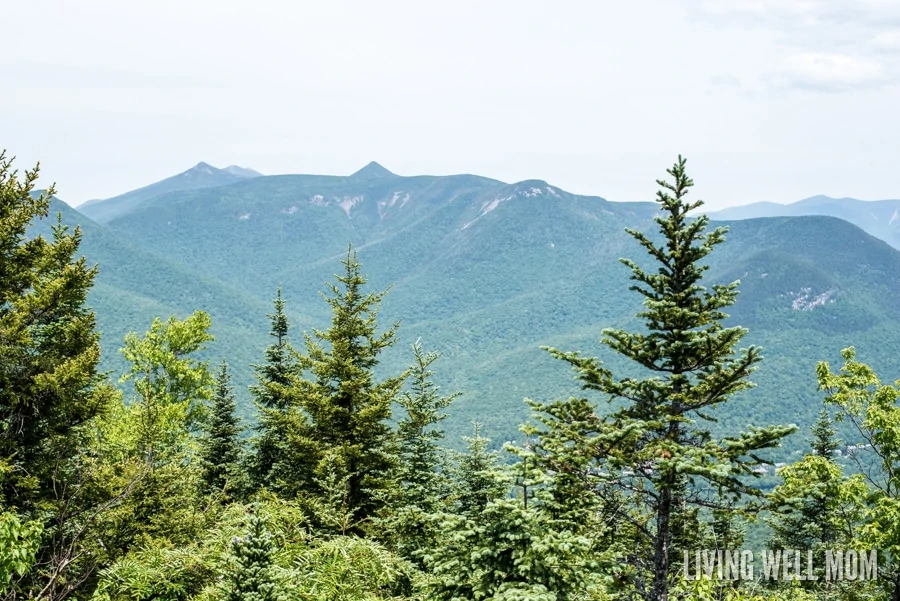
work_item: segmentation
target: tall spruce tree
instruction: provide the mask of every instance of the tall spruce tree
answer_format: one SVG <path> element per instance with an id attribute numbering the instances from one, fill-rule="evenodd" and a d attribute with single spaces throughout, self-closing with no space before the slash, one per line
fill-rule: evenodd
<path id="1" fill-rule="evenodd" d="M 318 460 L 316 474 L 318 481 L 333 480 L 346 482 L 346 506 L 355 524 L 354 531 L 361 532 L 361 524 L 375 515 L 383 505 L 393 481 L 393 471 L 396 466 L 395 437 L 389 425 L 392 404 L 397 398 L 407 374 L 376 381 L 373 370 L 378 365 L 381 352 L 393 344 L 398 323 L 379 335 L 376 318 L 380 304 L 387 291 L 379 293 L 363 293 L 366 279 L 361 273 L 357 253 L 351 247 L 342 263 L 344 272 L 336 277 L 338 284 L 328 284 L 332 295 L 323 295 L 332 309 L 331 327 L 324 331 L 316 330 L 306 337 L 306 354 L 298 357 L 304 376 L 294 383 L 296 404 L 293 409 L 294 424 L 292 441 L 304 446 L 302 455 L 307 458 L 314 453 Z"/>
<path id="2" fill-rule="evenodd" d="M 448 416 L 444 411 L 460 393 L 441 396 L 434 381 L 431 366 L 441 355 L 437 352 L 424 352 L 419 341 L 413 344 L 414 363 L 410 367 L 411 389 L 400 396 L 398 403 L 407 414 L 398 422 L 398 447 L 399 467 L 397 474 L 402 490 L 402 495 L 405 505 L 418 507 L 425 512 L 434 512 L 447 489 L 443 450 L 438 442 L 444 437 L 444 431 L 436 426 Z"/>
<path id="3" fill-rule="evenodd" d="M 85 307 L 86 296 L 93 284 L 98 268 L 89 267 L 84 257 L 76 258 L 81 242 L 80 228 L 70 231 L 60 223 L 53 228 L 52 239 L 28 236 L 28 228 L 37 220 L 48 216 L 53 187 L 38 195 L 33 191 L 40 172 L 38 167 L 19 175 L 13 168 L 13 160 L 0 151 L 0 505 L 30 511 L 47 502 L 55 502 L 66 484 L 58 480 L 72 474 L 60 462 L 78 454 L 87 423 L 107 409 L 113 395 L 98 372 L 100 348 L 94 313 Z"/>
<path id="4" fill-rule="evenodd" d="M 90 445 L 96 420 L 108 413 L 118 395 L 98 370 L 100 348 L 94 313 L 84 306 L 98 269 L 79 256 L 81 229 L 68 230 L 58 218 L 50 236 L 35 236 L 28 230 L 49 215 L 54 186 L 39 195 L 34 189 L 39 173 L 38 167 L 19 175 L 4 152 L 0 152 L 0 522 L 15 539 L 15 521 L 21 519 L 27 526 L 27 544 L 12 546 L 12 566 L 0 551 L 4 581 L 10 567 L 16 574 L 11 583 L 0 583 L 4 599 L 59 599 L 71 594 L 77 584 L 88 580 L 96 567 L 94 557 L 83 545 L 109 501 L 105 491 L 92 485 L 93 458 Z"/>
<path id="5" fill-rule="evenodd" d="M 499 452 L 489 450 L 490 439 L 481 435 L 481 424 L 476 422 L 473 426 L 473 437 L 462 437 L 466 445 L 466 452 L 460 455 L 454 470 L 452 489 L 452 497 L 454 501 L 454 512 L 463 516 L 472 517 L 479 515 L 490 502 L 499 498 L 509 491 L 509 483 L 500 470 Z"/>
<path id="6" fill-rule="evenodd" d="M 236 404 L 230 381 L 227 364 L 223 361 L 216 376 L 211 412 L 208 422 L 206 435 L 202 442 L 201 451 L 202 479 L 208 493 L 225 493 L 227 498 L 231 498 L 242 489 L 240 464 L 241 454 L 241 446 L 239 436 L 242 430 L 239 419 L 235 414 Z"/>
<path id="7" fill-rule="evenodd" d="M 688 202 L 685 198 L 693 183 L 684 170 L 686 161 L 681 156 L 668 172 L 674 181 L 656 180 L 661 187 L 656 197 L 662 215 L 655 218 L 662 238 L 658 243 L 639 231 L 627 229 L 659 266 L 655 271 L 646 271 L 629 258 L 621 261 L 632 270 L 633 289 L 644 297 L 645 310 L 637 315 L 644 321 L 645 332 L 604 329 L 603 344 L 633 361 L 645 377 L 618 377 L 594 358 L 581 357 L 578 353 L 548 349 L 553 355 L 573 365 L 585 389 L 601 392 L 616 403 L 606 415 L 591 417 L 585 451 L 590 452 L 603 479 L 636 498 L 643 510 L 654 516 L 652 522 L 635 523 L 643 539 L 653 549 L 650 565 L 639 565 L 634 587 L 643 598 L 659 601 L 668 600 L 673 556 L 673 517 L 679 508 L 707 502 L 696 495 L 704 485 L 732 496 L 761 494 L 745 481 L 754 475 L 751 469 L 762 462 L 756 451 L 777 446 L 780 439 L 796 429 L 793 425 L 751 429 L 746 433 L 715 439 L 706 426 L 712 419 L 707 411 L 752 385 L 746 380 L 761 358 L 759 348 L 753 347 L 734 352 L 746 329 L 722 325 L 727 316 L 722 310 L 736 302 L 738 282 L 706 288 L 700 285 L 707 266 L 700 263 L 725 239 L 725 227 L 706 232 L 708 220 L 704 214 L 692 219 L 687 214 L 703 205 L 702 201 Z M 556 412 L 564 419 L 580 412 Z M 574 398 L 569 403 L 584 402 Z"/>
<path id="8" fill-rule="evenodd" d="M 254 442 L 254 456 L 250 467 L 253 483 L 256 487 L 264 486 L 276 490 L 291 470 L 286 463 L 285 455 L 288 435 L 286 431 L 286 417 L 290 403 L 292 376 L 297 367 L 288 341 L 289 323 L 284 310 L 285 305 L 280 287 L 274 302 L 274 312 L 268 316 L 271 321 L 270 336 L 275 340 L 265 351 L 266 363 L 254 366 L 257 382 L 250 389 L 259 413 L 259 420 L 255 428 L 257 435 Z"/>
<path id="9" fill-rule="evenodd" d="M 395 477 L 398 484 L 381 525 L 386 537 L 400 554 L 408 559 L 419 562 L 423 553 L 439 535 L 431 518 L 443 505 L 449 491 L 449 476 L 443 450 L 439 444 L 445 433 L 437 425 L 448 416 L 444 411 L 460 393 L 440 396 L 438 386 L 434 383 L 431 366 L 441 355 L 437 352 L 424 352 L 418 339 L 412 346 L 414 361 L 410 368 L 410 389 L 401 395 L 398 402 L 406 414 L 398 423 L 398 465 Z"/>

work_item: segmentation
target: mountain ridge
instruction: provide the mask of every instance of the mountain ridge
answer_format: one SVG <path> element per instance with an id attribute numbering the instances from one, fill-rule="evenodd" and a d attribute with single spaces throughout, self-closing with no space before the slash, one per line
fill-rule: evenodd
<path id="1" fill-rule="evenodd" d="M 223 170 L 201 161 L 186 171 L 142 187 L 111 198 L 90 200 L 78 206 L 79 212 L 100 223 L 105 223 L 132 210 L 142 202 L 169 192 L 216 187 L 263 176 L 254 170 L 232 165 Z"/>
<path id="2" fill-rule="evenodd" d="M 754 203 L 713 211 L 707 213 L 711 219 L 745 219 L 766 217 L 812 215 L 825 215 L 839 218 L 858 226 L 867 232 L 885 241 L 895 248 L 900 248 L 900 199 L 892 199 L 865 201 L 853 198 L 834 198 L 823 195 L 816 195 L 788 204 L 765 202 Z"/>

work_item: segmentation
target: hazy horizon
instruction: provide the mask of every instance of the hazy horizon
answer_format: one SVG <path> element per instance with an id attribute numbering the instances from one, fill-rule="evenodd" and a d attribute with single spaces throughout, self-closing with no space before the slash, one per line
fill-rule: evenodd
<path id="1" fill-rule="evenodd" d="M 0 147 L 17 156 L 18 169 L 42 162 L 42 186 L 56 181 L 60 198 L 75 206 L 92 199 L 112 197 L 184 171 L 201 160 L 217 166 L 236 164 L 266 173 L 350 174 L 373 159 L 399 175 L 472 173 L 509 182 L 540 178 L 570 192 L 621 201 L 653 200 L 658 179 L 680 154 L 687 156 L 697 195 L 713 210 L 760 201 L 788 203 L 816 195 L 876 199 L 900 197 L 894 173 L 900 154 L 900 2 L 885 0 L 689 0 L 618 3 L 516 1 L 432 3 L 390 0 L 374 4 L 339 1 L 318 4 L 197 0 L 191 3 L 36 0 L 11 4 L 6 14 L 10 26 L 0 42 L 0 75 L 8 92 L 0 96 Z"/>

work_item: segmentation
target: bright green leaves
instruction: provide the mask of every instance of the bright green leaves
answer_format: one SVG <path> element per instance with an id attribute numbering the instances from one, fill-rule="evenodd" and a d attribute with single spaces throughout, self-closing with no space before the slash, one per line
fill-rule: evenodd
<path id="1" fill-rule="evenodd" d="M 33 563 L 40 544 L 43 527 L 38 521 L 23 521 L 13 512 L 5 511 L 0 513 L 0 595 L 7 593 L 9 585 L 14 577 L 24 575 Z"/>
<path id="2" fill-rule="evenodd" d="M 855 350 L 851 347 L 841 351 L 844 363 L 839 373 L 832 372 L 827 362 L 818 363 L 817 368 L 819 388 L 827 393 L 825 403 L 837 408 L 836 420 L 850 422 L 861 439 L 859 447 L 851 456 L 858 464 L 868 486 L 868 494 L 861 500 L 864 507 L 863 524 L 859 532 L 861 542 L 871 548 L 880 549 L 895 558 L 900 557 L 900 406 L 896 403 L 900 397 L 900 379 L 892 385 L 882 383 L 875 372 L 867 365 L 856 360 Z M 900 594 L 900 565 L 895 560 L 891 567 L 890 578 L 894 584 L 894 595 Z M 866 469 L 861 462 L 861 456 L 875 457 L 875 469 Z"/>
<path id="3" fill-rule="evenodd" d="M 144 455 L 148 463 L 152 465 L 161 449 L 181 450 L 187 442 L 187 436 L 201 425 L 206 413 L 206 403 L 211 398 L 213 382 L 206 363 L 192 356 L 214 338 L 207 332 L 212 322 L 206 313 L 199 310 L 182 321 L 173 316 L 164 322 L 157 317 L 143 338 L 134 333 L 127 335 L 121 352 L 131 364 L 131 370 L 122 377 L 122 382 L 133 382 L 136 400 L 129 408 L 139 453 Z"/>

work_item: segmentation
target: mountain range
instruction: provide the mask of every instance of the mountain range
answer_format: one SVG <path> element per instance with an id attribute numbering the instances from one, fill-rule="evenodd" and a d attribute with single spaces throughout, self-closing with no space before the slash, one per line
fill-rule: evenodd
<path id="1" fill-rule="evenodd" d="M 142 202 L 168 192 L 214 187 L 228 184 L 263 175 L 254 170 L 233 165 L 220 169 L 203 162 L 201 162 L 190 169 L 171 177 L 112 198 L 90 200 L 78 206 L 79 211 L 100 223 L 104 223 L 126 213 Z"/>
<path id="2" fill-rule="evenodd" d="M 103 334 L 105 366 L 116 374 L 124 367 L 115 353 L 126 331 L 145 331 L 154 316 L 203 309 L 211 313 L 216 341 L 206 355 L 213 360 L 227 358 L 234 371 L 243 415 L 253 416 L 247 387 L 252 381 L 251 364 L 262 362 L 272 298 L 281 287 L 292 326 L 291 340 L 300 345 L 303 331 L 327 327 L 330 309 L 319 296 L 353 243 L 374 291 L 391 286 L 378 319 L 384 327 L 400 319 L 398 344 L 384 353 L 383 372 L 402 369 L 412 360 L 408 345 L 420 337 L 424 346 L 444 353 L 434 368 L 443 389 L 464 392 L 451 409 L 447 427 L 452 440 L 468 432 L 476 419 L 496 441 L 518 438 L 517 426 L 527 418 L 525 396 L 541 400 L 581 394 L 566 368 L 539 348 L 547 345 L 599 356 L 611 367 L 627 371 L 632 368 L 598 344 L 603 327 L 636 327 L 635 314 L 641 310 L 641 296 L 628 290 L 630 271 L 616 259 L 626 256 L 646 265 L 647 254 L 624 230 L 654 231 L 655 202 L 612 202 L 599 197 L 573 195 L 540 179 L 509 183 L 472 175 L 403 177 L 373 162 L 349 176 L 248 174 L 199 164 L 186 172 L 132 192 L 73 208 L 54 200 L 64 222 L 83 226 L 85 255 L 101 267 L 91 299 Z M 749 424 L 788 423 L 809 426 L 821 406 L 813 369 L 818 360 L 838 361 L 840 348 L 855 344 L 859 357 L 893 380 L 900 368 L 900 251 L 862 228 L 863 217 L 841 219 L 828 215 L 757 216 L 748 208 L 747 214 L 711 214 L 731 228 L 726 241 L 710 258 L 707 284 L 741 280 L 741 293 L 728 321 L 751 329 L 744 342 L 764 346 L 765 360 L 753 379 L 759 386 L 720 408 L 718 428 L 744 428 Z M 785 454 L 805 448 L 805 433 L 789 439 Z M 49 231 L 44 221 L 34 231 Z"/>
<path id="3" fill-rule="evenodd" d="M 889 243 L 895 248 L 900 248 L 900 200 L 863 201 L 851 198 L 843 198 L 837 199 L 819 195 L 788 204 L 762 202 L 728 208 L 718 211 L 709 213 L 710 219 L 729 220 L 782 216 L 826 215 L 840 218 L 856 225 L 868 233 Z"/>

